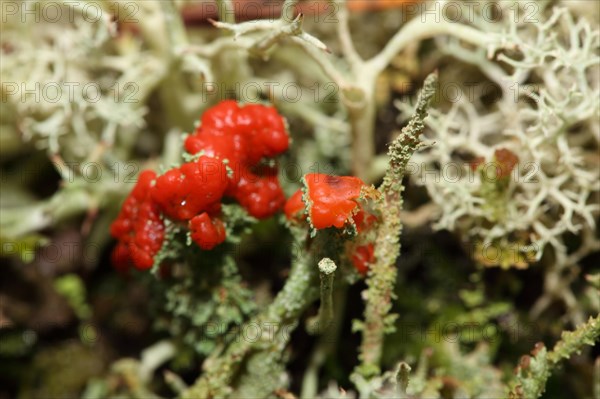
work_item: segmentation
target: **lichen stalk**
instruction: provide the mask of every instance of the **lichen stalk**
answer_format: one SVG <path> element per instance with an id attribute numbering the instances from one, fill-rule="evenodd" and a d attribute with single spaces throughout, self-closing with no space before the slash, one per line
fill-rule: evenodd
<path id="1" fill-rule="evenodd" d="M 320 275 L 320 302 L 321 300 L 319 311 L 316 317 L 309 320 L 307 330 L 311 333 L 317 334 L 322 333 L 331 326 L 334 318 L 333 301 L 332 295 L 333 293 L 333 285 L 335 274 L 337 267 L 334 261 L 329 258 L 323 258 L 318 264 Z"/>
<path id="2" fill-rule="evenodd" d="M 407 164 L 412 155 L 421 145 L 419 137 L 424 128 L 423 120 L 427 115 L 429 102 L 435 92 L 437 73 L 433 73 L 426 78 L 423 89 L 419 97 L 415 114 L 407 125 L 389 147 L 388 154 L 390 159 L 389 168 L 379 189 L 382 195 L 377 204 L 381 211 L 382 221 L 377 233 L 375 252 L 376 262 L 371 266 L 366 282 L 367 288 L 362 294 L 366 302 L 362 330 L 362 340 L 359 352 L 360 364 L 355 371 L 364 376 L 369 377 L 380 373 L 379 363 L 381 358 L 384 334 L 393 330 L 394 315 L 389 314 L 392 304 L 397 273 L 396 262 L 400 252 L 399 236 L 401 231 L 400 213 L 402 208 L 402 192 L 404 188 L 402 182 Z"/>
<path id="3" fill-rule="evenodd" d="M 232 395 L 234 391 L 232 384 L 235 377 L 246 359 L 250 365 L 253 358 L 260 359 L 260 363 L 277 368 L 287 344 L 300 316 L 306 308 L 318 298 L 318 291 L 316 287 L 317 269 L 314 264 L 315 253 L 320 247 L 319 240 L 314 240 L 306 250 L 300 251 L 295 258 L 288 278 L 285 285 L 268 308 L 263 312 L 245 324 L 245 326 L 257 325 L 270 333 L 262 335 L 258 340 L 239 339 L 229 345 L 226 351 L 217 358 L 211 358 L 204 363 L 203 373 L 192 386 L 181 394 L 180 398 L 226 397 Z M 255 368 L 252 373 L 254 381 L 242 380 L 238 392 L 247 392 L 252 388 L 260 387 L 268 390 L 272 387 L 262 387 Z M 305 232 L 297 231 L 295 235 L 301 243 L 305 241 Z"/>
<path id="4" fill-rule="evenodd" d="M 516 381 L 509 394 L 509 398 L 514 399 L 535 399 L 540 397 L 544 393 L 547 381 L 550 376 L 552 371 L 562 360 L 570 358 L 573 354 L 578 353 L 587 345 L 591 346 L 597 343 L 600 336 L 600 314 L 595 317 L 590 317 L 586 323 L 580 325 L 573 331 L 563 332 L 559 341 L 555 345 L 551 351 L 547 350 L 543 343 L 538 343 L 531 352 L 531 356 L 527 355 L 522 357 L 520 363 L 515 372 L 516 376 Z"/>

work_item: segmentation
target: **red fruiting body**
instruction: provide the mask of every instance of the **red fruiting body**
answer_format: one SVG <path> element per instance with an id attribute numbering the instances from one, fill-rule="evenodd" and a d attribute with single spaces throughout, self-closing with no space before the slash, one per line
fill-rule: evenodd
<path id="1" fill-rule="evenodd" d="M 160 249 L 164 238 L 164 224 L 161 218 L 159 208 L 152 200 L 150 194 L 152 183 L 156 176 L 154 172 L 148 170 L 141 173 L 136 185 L 123 205 L 120 214 L 111 226 L 111 235 L 120 241 L 112 253 L 112 261 L 119 270 L 127 270 L 132 261 L 134 266 L 141 270 L 150 269 L 153 264 L 153 258 Z"/>
<path id="2" fill-rule="evenodd" d="M 485 158 L 480 156 L 479 156 L 475 158 L 469 163 L 469 165 L 472 171 L 476 171 L 479 166 L 485 162 Z"/>
<path id="3" fill-rule="evenodd" d="M 189 225 L 192 240 L 201 248 L 205 250 L 210 250 L 225 240 L 226 236 L 225 226 L 221 220 L 217 218 L 211 219 L 207 213 L 203 213 L 196 216 L 190 220 Z"/>
<path id="4" fill-rule="evenodd" d="M 243 147 L 248 144 L 238 136 L 231 135 L 228 131 L 219 130 L 210 126 L 205 126 L 198 129 L 195 134 L 188 136 L 185 141 L 185 148 L 188 153 L 192 154 L 196 154 L 202 151 L 204 155 L 216 159 L 229 161 L 238 159 L 244 155 L 245 151 Z M 197 134 L 201 128 L 202 134 Z"/>
<path id="5" fill-rule="evenodd" d="M 362 187 L 366 185 L 360 178 L 348 176 L 332 176 L 324 174 L 313 173 L 305 176 L 306 185 L 311 203 L 309 210 L 309 215 L 313 226 L 317 229 L 322 229 L 330 227 L 342 228 L 352 217 L 359 206 L 357 201 L 360 195 Z"/>
<path id="6" fill-rule="evenodd" d="M 220 209 L 220 202 L 223 194 L 227 188 L 228 182 L 225 165 L 220 161 L 206 156 L 201 156 L 196 161 L 185 163 L 178 168 L 171 169 L 161 176 L 157 178 L 156 183 L 152 191 L 152 198 L 158 204 L 165 215 L 174 220 L 181 221 L 186 221 L 203 212 L 218 213 Z"/>
<path id="7" fill-rule="evenodd" d="M 224 135 L 231 136 L 243 141 L 251 146 L 243 146 L 247 162 L 252 165 L 256 164 L 263 157 L 270 158 L 280 154 L 287 150 L 289 146 L 289 138 L 286 132 L 284 120 L 274 108 L 258 104 L 251 104 L 241 107 L 233 100 L 222 101 L 222 102 L 208 110 L 202 115 L 201 124 L 196 131 L 195 135 L 189 137 L 185 145 L 189 153 L 196 153 L 193 142 L 197 139 L 201 139 L 206 135 L 212 135 L 218 132 Z"/>
<path id="8" fill-rule="evenodd" d="M 262 160 L 271 158 L 287 150 L 289 142 L 284 120 L 274 108 L 262 105 L 248 105 L 241 107 L 234 101 L 224 101 L 203 113 L 200 126 L 185 140 L 185 149 L 192 154 L 202 153 L 197 159 L 169 170 L 158 178 L 153 171 L 143 171 L 138 182 L 125 202 L 118 217 L 111 226 L 111 234 L 120 241 L 113 252 L 112 258 L 116 268 L 126 270 L 132 262 L 138 269 L 149 269 L 153 264 L 153 258 L 161 248 L 165 233 L 161 213 L 175 222 L 187 222 L 192 239 L 202 249 L 209 250 L 224 241 L 226 236 L 225 225 L 217 217 L 221 209 L 221 200 L 224 195 L 234 198 L 255 218 L 267 218 L 284 206 L 285 198 L 277 177 L 277 168 L 261 165 Z"/>
<path id="9" fill-rule="evenodd" d="M 499 165 L 499 170 L 496 172 L 499 179 L 508 177 L 511 173 L 515 166 L 518 162 L 518 157 L 511 151 L 507 149 L 502 148 L 495 150 L 494 157 L 496 161 Z"/>
<path id="10" fill-rule="evenodd" d="M 374 253 L 374 244 L 368 244 L 357 247 L 351 257 L 352 262 L 356 270 L 362 275 L 366 275 L 368 270 L 369 265 L 375 260 Z"/>
<path id="11" fill-rule="evenodd" d="M 371 213 L 367 212 L 361 208 L 353 217 L 356 228 L 359 233 L 367 229 L 371 226 L 377 221 L 377 217 Z"/>
<path id="12" fill-rule="evenodd" d="M 345 176 L 333 176 L 322 174 L 309 174 L 304 177 L 307 192 L 310 203 L 308 212 L 312 224 L 315 229 L 322 229 L 331 227 L 340 228 L 344 227 L 348 222 L 352 221 L 356 227 L 357 233 L 362 233 L 369 229 L 377 221 L 377 217 L 363 208 L 362 204 L 358 202 L 362 192 L 366 196 L 371 196 L 375 194 L 368 191 L 368 187 L 360 178 Z M 363 275 L 367 274 L 368 267 L 374 260 L 374 243 L 363 244 L 365 235 L 356 243 L 352 243 L 348 248 L 350 259 L 358 272 Z M 302 190 L 298 190 L 287 201 L 284 208 L 287 219 L 294 223 L 305 219 L 304 211 L 305 207 Z"/>
<path id="13" fill-rule="evenodd" d="M 309 215 L 313 226 L 317 229 L 322 229 L 330 227 L 342 228 L 348 221 L 353 220 L 358 232 L 362 231 L 372 225 L 377 219 L 374 215 L 364 210 L 358 202 L 362 189 L 367 187 L 363 181 L 356 177 L 346 176 L 335 176 L 314 173 L 304 176 L 310 201 Z M 305 219 L 301 213 L 304 209 L 303 196 L 302 190 L 298 189 L 288 200 L 284 208 L 287 219 L 291 221 L 297 221 Z"/>
<path id="14" fill-rule="evenodd" d="M 243 207 L 247 210 L 249 214 L 257 218 L 262 219 L 269 217 L 282 208 L 285 202 L 285 197 L 276 175 L 272 174 L 267 174 L 263 176 L 244 176 L 237 184 L 234 196 Z"/>
<path id="15" fill-rule="evenodd" d="M 299 189 L 288 199 L 284 207 L 284 212 L 288 220 L 293 221 L 299 221 L 305 219 L 304 210 L 303 193 L 301 189 Z"/>
<path id="16" fill-rule="evenodd" d="M 271 158 L 287 150 L 289 142 L 283 118 L 271 107 L 255 104 L 240 107 L 235 101 L 224 101 L 202 114 L 201 125 L 186 139 L 185 148 L 192 155 L 202 151 L 204 155 L 226 162 L 231 173 L 225 194 L 234 198 L 253 216 L 261 219 L 271 216 L 283 206 L 285 198 L 276 176 L 276 169 L 266 168 L 264 172 L 257 169 L 262 159 Z"/>
<path id="17" fill-rule="evenodd" d="M 493 159 L 495 168 L 495 175 L 489 177 L 493 179 L 504 179 L 509 177 L 514 168 L 518 163 L 519 159 L 513 152 L 509 150 L 504 148 L 500 148 L 495 150 Z M 470 166 L 473 171 L 477 170 L 485 161 L 485 157 L 477 157 L 471 162 Z"/>

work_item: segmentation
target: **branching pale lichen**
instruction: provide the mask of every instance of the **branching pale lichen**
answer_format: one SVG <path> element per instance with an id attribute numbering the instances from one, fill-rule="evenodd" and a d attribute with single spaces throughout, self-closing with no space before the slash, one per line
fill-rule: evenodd
<path id="1" fill-rule="evenodd" d="M 570 276 L 576 275 L 577 264 L 585 255 L 597 250 L 600 244 L 596 235 L 599 210 L 597 200 L 600 189 L 596 154 L 599 140 L 597 119 L 600 114 L 599 47 L 600 32 L 582 18 L 577 20 L 567 8 L 547 8 L 541 2 L 532 16 L 538 23 L 516 18 L 524 4 L 501 3 L 502 18 L 496 21 L 483 13 L 485 9 L 475 8 L 472 21 L 478 28 L 499 35 L 504 50 L 498 47 L 493 58 L 483 46 L 468 47 L 450 37 L 437 39 L 439 49 L 446 55 L 478 68 L 490 80 L 476 85 L 469 80 L 441 82 L 443 88 L 455 85 L 460 91 L 447 102 L 447 110 L 435 109 L 428 120 L 425 137 L 435 141 L 437 145 L 415 155 L 411 180 L 426 187 L 438 217 L 433 226 L 459 232 L 482 264 L 523 267 L 538 261 L 547 266 L 545 277 L 545 292 L 531 309 L 532 317 L 538 317 L 556 300 L 563 302 L 569 310 L 568 317 L 573 324 L 580 324 L 586 318 L 572 291 Z M 480 175 L 471 171 L 468 164 L 478 157 L 484 158 L 484 168 L 493 169 L 493 152 L 498 149 L 509 149 L 519 160 L 502 195 L 489 190 Z M 582 237 L 580 246 L 570 249 L 566 242 L 569 233 Z M 403 115 L 409 115 L 412 107 L 403 102 L 396 102 Z M 460 63 L 446 72 L 448 76 L 459 74 L 465 66 Z M 491 99 L 494 106 L 484 104 Z"/>

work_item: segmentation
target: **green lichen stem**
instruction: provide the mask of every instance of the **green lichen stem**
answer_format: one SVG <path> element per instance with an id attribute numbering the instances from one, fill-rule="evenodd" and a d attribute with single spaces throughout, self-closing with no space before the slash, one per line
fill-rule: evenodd
<path id="1" fill-rule="evenodd" d="M 375 249 L 375 255 L 376 261 L 371 266 L 366 280 L 367 288 L 363 293 L 366 302 L 364 322 L 362 326 L 362 341 L 359 351 L 359 359 L 361 363 L 355 371 L 367 378 L 380 373 L 379 363 L 381 358 L 384 334 L 394 330 L 395 315 L 389 314 L 392 304 L 397 273 L 396 262 L 400 252 L 400 244 L 399 237 L 401 230 L 400 214 L 402 206 L 402 195 L 403 187 L 402 182 L 407 164 L 412 155 L 421 145 L 419 137 L 424 128 L 423 120 L 427 115 L 429 102 L 435 92 L 437 73 L 432 73 L 425 80 L 423 89 L 419 97 L 415 113 L 407 126 L 403 128 L 398 138 L 393 141 L 388 150 L 389 162 L 389 168 L 379 189 L 382 194 L 378 204 L 382 217 L 382 222 L 378 230 Z"/>
<path id="2" fill-rule="evenodd" d="M 318 298 L 318 291 L 316 287 L 317 271 L 314 262 L 316 252 L 320 246 L 316 239 L 307 250 L 300 251 L 293 261 L 292 269 L 284 287 L 265 311 L 248 322 L 245 326 L 259 326 L 261 330 L 270 332 L 262 335 L 258 340 L 250 340 L 243 338 L 235 341 L 217 358 L 213 358 L 204 363 L 204 372 L 190 388 L 182 393 L 180 397 L 188 399 L 193 398 L 226 397 L 233 393 L 233 381 L 245 359 L 251 359 L 257 356 L 267 356 L 264 362 L 279 363 L 283 355 L 282 350 L 290 339 L 290 335 L 304 310 Z M 258 370 L 254 369 L 250 374 L 254 375 L 254 383 L 259 385 L 263 382 L 256 375 Z M 241 386 L 241 390 L 247 392 L 248 388 Z"/>
<path id="3" fill-rule="evenodd" d="M 333 319 L 330 326 L 325 333 L 320 336 L 311 356 L 309 363 L 303 377 L 302 386 L 299 397 L 303 399 L 311 399 L 316 397 L 319 383 L 319 371 L 328 358 L 335 358 L 342 326 L 345 313 L 347 295 L 349 286 L 346 284 L 337 284 L 333 296 Z"/>
<path id="4" fill-rule="evenodd" d="M 63 222 L 95 208 L 102 208 L 109 205 L 113 201 L 125 196 L 128 186 L 116 183 L 111 178 L 103 178 L 98 181 L 91 183 L 85 179 L 76 175 L 72 172 L 59 190 L 50 198 L 32 205 L 20 207 L 4 214 L 0 222 L 0 236 L 9 237 L 13 239 L 18 238 Z M 106 169 L 102 169 L 104 176 L 110 176 Z"/>
<path id="5" fill-rule="evenodd" d="M 451 21 L 443 19 L 435 23 L 424 23 L 421 19 L 415 18 L 405 24 L 385 46 L 381 52 L 366 62 L 368 67 L 381 73 L 389 64 L 396 55 L 410 44 L 430 38 L 445 35 L 457 38 L 480 48 L 488 48 L 496 42 L 497 38 L 494 34 L 488 33 L 467 25 L 455 23 Z"/>
<path id="6" fill-rule="evenodd" d="M 567 359 L 576 353 L 578 353 L 587 345 L 591 346 L 595 345 L 600 337 L 600 314 L 595 317 L 590 317 L 586 323 L 580 325 L 573 331 L 563 332 L 560 340 L 555 345 L 549 353 L 542 343 L 536 344 L 535 348 L 532 352 L 532 356 L 523 356 L 519 365 L 516 371 L 516 382 L 514 383 L 509 395 L 510 399 L 535 399 L 540 397 L 544 392 L 547 381 L 553 370 L 563 359 Z"/>
<path id="7" fill-rule="evenodd" d="M 409 374 L 412 368 L 408 364 L 404 362 L 400 362 L 397 367 L 396 376 L 396 392 L 398 398 L 407 398 L 407 390 L 409 383 Z"/>
<path id="8" fill-rule="evenodd" d="M 585 345 L 594 345 L 600 337 L 600 314 L 595 317 L 590 317 L 586 323 L 579 326 L 576 330 L 564 332 L 561 335 L 561 339 L 555 345 L 552 350 L 548 355 L 548 360 L 553 366 L 558 364 L 561 360 L 569 358 L 572 355 L 582 350 Z"/>
<path id="9" fill-rule="evenodd" d="M 320 307 L 317 316 L 309 321 L 307 329 L 310 333 L 318 334 L 327 330 L 331 325 L 334 319 L 333 300 L 332 296 L 333 292 L 333 283 L 337 266 L 330 258 L 325 258 L 320 261 L 318 265 L 320 273 Z"/>

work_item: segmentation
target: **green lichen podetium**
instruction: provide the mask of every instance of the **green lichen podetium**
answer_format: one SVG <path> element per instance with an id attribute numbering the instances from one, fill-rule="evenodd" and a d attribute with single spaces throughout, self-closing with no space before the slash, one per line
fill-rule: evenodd
<path id="1" fill-rule="evenodd" d="M 298 324 L 299 318 L 309 305 L 316 301 L 319 295 L 318 275 L 319 271 L 316 262 L 332 250 L 330 243 L 332 237 L 328 234 L 320 234 L 304 246 L 307 236 L 303 229 L 292 228 L 294 239 L 304 248 L 293 257 L 290 274 L 284 286 L 264 312 L 260 313 L 243 326 L 242 330 L 248 326 L 260 326 L 261 330 L 270 332 L 262 335 L 257 340 L 240 339 L 232 343 L 224 352 L 213 358 L 209 358 L 204 364 L 203 373 L 192 386 L 181 394 L 180 398 L 239 397 L 268 397 L 277 389 L 281 388 L 285 381 L 277 377 L 282 374 L 286 358 L 284 350 L 289 342 L 291 333 Z"/>
<path id="2" fill-rule="evenodd" d="M 550 376 L 553 368 L 557 366 L 561 360 L 566 359 L 579 352 L 586 346 L 591 346 L 595 345 L 600 337 L 600 314 L 595 317 L 590 317 L 587 322 L 579 326 L 573 331 L 566 331 L 562 333 L 561 338 L 555 345 L 552 351 L 548 351 L 542 343 L 538 343 L 532 352 L 532 356 L 523 356 L 519 365 L 516 371 L 516 383 L 512 389 L 509 397 L 512 399 L 535 399 L 540 397 L 544 393 L 547 380 Z"/>
<path id="3" fill-rule="evenodd" d="M 328 258 L 323 258 L 318 264 L 320 275 L 320 307 L 317 316 L 309 320 L 307 324 L 307 331 L 312 334 L 317 334 L 325 332 L 332 324 L 334 319 L 333 294 L 333 284 L 337 267 L 334 261 Z"/>
<path id="4" fill-rule="evenodd" d="M 425 119 L 430 100 L 434 94 L 437 81 L 437 71 L 427 77 L 419 97 L 414 115 L 388 149 L 389 167 L 379 190 L 382 194 L 377 204 L 383 219 L 377 234 L 375 253 L 376 262 L 371 266 L 366 282 L 367 288 L 363 295 L 366 301 L 364 324 L 359 325 L 362 332 L 362 341 L 359 353 L 359 359 L 361 363 L 355 371 L 367 378 L 380 373 L 379 363 L 381 358 L 383 338 L 386 333 L 393 332 L 396 315 L 389 314 L 391 308 L 395 283 L 397 274 L 396 261 L 400 253 L 400 245 L 399 238 L 402 226 L 400 219 L 400 214 L 402 207 L 402 193 L 404 188 L 402 182 L 407 164 L 414 152 L 422 146 L 419 136 L 424 128 L 423 120 Z"/>

